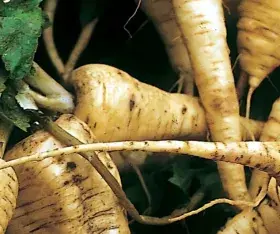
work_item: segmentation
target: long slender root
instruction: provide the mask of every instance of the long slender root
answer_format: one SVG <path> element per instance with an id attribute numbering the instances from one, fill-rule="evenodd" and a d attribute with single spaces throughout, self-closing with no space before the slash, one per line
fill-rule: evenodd
<path id="1" fill-rule="evenodd" d="M 69 76 L 71 76 L 71 74 L 80 56 L 84 50 L 87 46 L 90 40 L 91 36 L 98 21 L 98 19 L 94 19 L 86 25 L 85 26 L 82 30 L 80 34 L 76 44 L 70 55 L 68 60 L 66 63 L 63 76 L 63 80 L 67 85 L 69 81 Z"/>
<path id="2" fill-rule="evenodd" d="M 59 54 L 55 45 L 53 34 L 53 24 L 54 20 L 55 12 L 57 5 L 58 0 L 47 0 L 45 4 L 44 10 L 48 16 L 51 23 L 51 25 L 43 31 L 43 38 L 46 48 L 46 49 L 53 64 L 60 75 L 62 75 L 64 72 L 64 64 L 62 60 L 59 55 Z"/>
<path id="3" fill-rule="evenodd" d="M 211 160 L 228 162 L 241 164 L 242 165 L 258 169 L 266 172 L 278 179 L 280 174 L 280 142 L 232 142 L 228 143 L 216 142 L 188 141 L 127 141 L 123 142 L 99 143 L 77 145 L 46 152 L 23 157 L 0 164 L 0 169 L 2 169 L 31 161 L 39 161 L 45 158 L 58 156 L 59 155 L 66 155 L 72 153 L 78 153 L 92 151 L 111 151 L 138 150 L 154 152 L 164 152 L 191 155 Z"/>
<path id="4" fill-rule="evenodd" d="M 241 73 L 238 81 L 236 87 L 238 98 L 240 101 L 243 98 L 245 89 L 247 88 L 248 84 L 248 75 L 245 73 L 247 72 L 241 71 Z"/>

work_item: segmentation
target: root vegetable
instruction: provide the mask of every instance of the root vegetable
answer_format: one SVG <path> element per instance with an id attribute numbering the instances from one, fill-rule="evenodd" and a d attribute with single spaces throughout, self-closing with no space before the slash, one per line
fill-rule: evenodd
<path id="1" fill-rule="evenodd" d="M 253 0 L 242 0 L 238 8 L 240 18 L 237 25 L 238 29 L 238 38 L 237 38 L 239 54 L 239 61 L 242 70 L 248 74 L 249 78 L 249 85 L 250 87 L 247 99 L 247 116 L 249 112 L 251 96 L 254 91 L 260 84 L 280 63 L 280 46 L 279 48 L 280 40 L 280 29 L 279 25 L 280 15 L 280 2 L 272 0 L 261 0 L 257 1 Z"/>
<path id="2" fill-rule="evenodd" d="M 157 30 L 161 36 L 165 45 L 170 60 L 174 70 L 179 74 L 179 79 L 183 81 L 184 85 L 184 93 L 188 94 L 193 95 L 194 89 L 194 83 L 192 69 L 189 59 L 188 51 L 184 44 L 180 30 L 178 27 L 172 5 L 172 0 L 162 0 L 158 1 L 148 0 L 144 0 L 141 2 L 142 8 L 153 22 Z"/>
<path id="3" fill-rule="evenodd" d="M 18 184 L 17 177 L 13 169 L 11 168 L 7 168 L 5 169 L 0 171 L 0 189 L 1 187 L 0 194 L 0 234 L 4 234 L 8 225 L 9 221 L 10 221 L 14 212 L 16 205 L 16 201 L 18 193 Z M 0 159 L 1 164 L 5 160 Z"/>
<path id="4" fill-rule="evenodd" d="M 76 91 L 77 98 L 77 102 L 74 114 L 80 119 L 87 123 L 96 137 L 97 141 L 107 142 L 112 141 L 135 140 L 156 140 L 180 138 L 197 139 L 205 138 L 207 129 L 204 110 L 197 98 L 182 94 L 172 94 L 147 84 L 138 81 L 125 72 L 116 68 L 107 65 L 99 64 L 88 64 L 77 69 L 73 72 L 72 79 L 72 83 Z M 252 121 L 242 118 L 241 125 L 244 137 L 250 140 L 252 134 L 258 139 L 263 123 L 256 121 Z"/>
<path id="5" fill-rule="evenodd" d="M 109 187 L 102 178 L 86 159 L 77 154 L 72 154 L 65 157 L 51 158 L 38 162 L 31 162 L 20 166 L 16 166 L 15 170 L 19 178 L 20 189 L 15 213 L 6 232 L 10 233 L 108 233 L 116 232 L 121 233 L 130 233 L 124 210 L 119 204 L 117 199 Z M 5 155 L 7 160 L 19 158 L 25 154 L 40 153 L 65 146 L 59 142 L 50 133 L 43 131 L 38 131 L 16 145 L 9 151 Z M 72 115 L 63 115 L 57 120 L 57 124 L 77 138 L 81 141 L 87 143 L 92 142 L 93 136 L 87 125 Z M 114 177 L 121 183 L 117 169 L 107 154 L 101 153 L 98 156 Z"/>
<path id="6" fill-rule="evenodd" d="M 277 184 L 275 178 L 271 178 L 268 188 L 268 193 L 267 191 L 268 196 L 270 199 L 270 204 L 277 212 L 280 217 L 280 188 Z"/>
<path id="7" fill-rule="evenodd" d="M 3 170 L 0 170 L 0 234 L 4 234 L 8 225 L 8 224 L 11 219 L 15 209 L 16 205 L 16 201 L 18 194 L 18 180 L 14 170 L 11 168 L 7 168 Z M 0 150 L 0 159 L 1 157 L 2 158 L 5 150 L 8 139 L 12 130 L 12 125 L 1 120 L 0 125 L 0 139 L 1 143 Z M 0 160 L 2 164 L 5 161 L 1 159 Z"/>
<path id="8" fill-rule="evenodd" d="M 278 141 L 280 128 L 280 123 L 279 125 L 280 117 L 280 99 L 277 99 L 274 103 L 269 117 L 267 122 L 265 123 L 262 134 L 261 133 L 260 141 Z M 279 227 L 280 220 L 279 216 L 274 208 L 270 206 L 270 199 L 268 196 L 264 201 L 258 209 L 261 216 L 269 233 L 276 233 L 274 234 L 280 233 L 280 225 Z M 266 173 L 255 169 L 252 174 L 249 190 L 251 194 L 252 198 L 256 197 L 261 190 L 263 189 L 267 190 L 270 179 L 270 176 Z"/>
<path id="9" fill-rule="evenodd" d="M 263 234 L 267 234 L 269 233 L 266 229 L 261 218 L 259 217 L 257 212 L 251 209 L 249 209 L 243 211 L 237 215 L 227 223 L 227 224 L 222 230 L 217 233 L 220 234 L 239 234 L 237 233 L 246 234 L 256 234 L 254 233 Z"/>
<path id="10" fill-rule="evenodd" d="M 77 145 L 70 147 L 66 147 L 62 149 L 56 149 L 48 152 L 38 153 L 0 164 L 0 169 L 22 164 L 31 161 L 40 161 L 45 158 L 82 152 L 93 151 L 118 151 L 139 150 L 153 152 L 164 152 L 180 154 L 186 154 L 217 161 L 221 161 L 235 163 L 258 169 L 267 172 L 271 176 L 275 177 L 279 185 L 280 179 L 280 142 L 228 142 L 230 143 L 216 142 L 188 141 L 175 141 L 169 140 L 167 141 L 128 141 L 122 142 L 100 143 Z"/>
<path id="11" fill-rule="evenodd" d="M 188 50 L 194 74 L 196 84 L 202 104 L 205 109 L 206 117 L 212 140 L 217 141 L 228 142 L 241 141 L 241 136 L 239 112 L 239 107 L 229 55 L 229 50 L 226 39 L 226 29 L 223 9 L 221 0 L 209 0 L 205 1 L 201 0 L 196 1 L 172 0 L 177 21 L 182 33 L 184 37 L 184 41 Z M 218 168 L 222 183 L 225 191 L 231 199 L 242 200 L 251 200 L 246 184 L 244 168 L 240 165 L 218 162 Z"/>

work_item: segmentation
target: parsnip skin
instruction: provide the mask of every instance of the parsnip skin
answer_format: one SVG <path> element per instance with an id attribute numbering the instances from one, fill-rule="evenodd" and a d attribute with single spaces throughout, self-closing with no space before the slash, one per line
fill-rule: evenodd
<path id="1" fill-rule="evenodd" d="M 0 234 L 4 234 L 7 228 L 8 224 L 11 219 L 16 206 L 16 202 L 18 194 L 18 180 L 16 175 L 14 169 L 10 167 L 0 171 Z M 2 159 L 5 151 L 8 140 L 14 126 L 8 122 L 1 120 L 0 123 L 0 163 L 5 162 Z"/>
<path id="2" fill-rule="evenodd" d="M 133 140 L 156 140 L 180 138 L 189 139 L 198 139 L 205 138 L 207 129 L 204 110 L 201 105 L 198 99 L 187 95 L 179 94 L 171 94 L 152 86 L 138 81 L 125 72 L 111 66 L 100 64 L 90 64 L 81 67 L 75 70 L 72 76 L 72 82 L 76 90 L 77 98 L 76 107 L 74 113 L 77 117 L 87 123 L 93 132 L 98 141 L 108 142 L 112 141 Z M 257 140 L 260 135 L 263 123 L 256 121 L 250 121 L 242 118 L 241 125 L 245 139 L 251 139 L 251 133 Z"/>
<path id="3" fill-rule="evenodd" d="M 229 221 L 227 223 L 225 227 L 220 231 L 216 234 L 265 234 L 269 234 L 269 233 L 266 229 L 261 219 L 258 215 L 256 211 L 250 209 L 248 210 L 244 210 Z"/>
<path id="4" fill-rule="evenodd" d="M 112 191 L 90 163 L 78 154 L 72 154 L 65 157 L 51 158 L 38 162 L 33 162 L 14 167 L 19 178 L 20 189 L 15 212 L 7 231 L 12 234 L 19 233 L 75 233 L 79 234 L 96 233 L 130 233 L 123 208 L 119 206 L 118 201 Z M 48 133 L 43 131 L 39 131 L 14 146 L 11 150 L 6 153 L 6 160 L 17 158 L 26 154 L 31 154 L 37 152 L 42 152 L 63 147 L 61 143 L 54 139 L 54 137 Z M 61 127 L 85 143 L 92 142 L 93 136 L 87 125 L 72 115 L 63 115 L 56 121 Z M 98 156 L 108 169 L 116 178 L 120 183 L 120 178 L 116 167 L 108 155 L 101 152 Z"/>
<path id="5" fill-rule="evenodd" d="M 172 0 L 175 14 L 180 29 L 184 37 L 184 41 L 188 50 L 194 74 L 196 84 L 202 104 L 205 109 L 206 117 L 212 140 L 215 141 L 230 142 L 241 141 L 241 136 L 239 110 L 239 105 L 235 89 L 234 79 L 229 56 L 229 49 L 227 44 L 224 14 L 221 0 Z M 229 198 L 236 200 L 243 200 L 250 201 L 250 196 L 246 184 L 244 167 L 240 165 L 218 162 L 218 168 L 223 187 Z"/>
<path id="6" fill-rule="evenodd" d="M 269 141 L 279 141 L 280 123 L 280 99 L 277 99 L 274 103 L 267 122 L 265 123 L 262 134 L 261 133 L 260 141 L 268 142 Z M 274 208 L 270 206 L 271 202 L 269 196 L 262 202 L 262 203 L 258 209 L 259 214 L 260 214 L 267 229 L 271 234 L 276 234 L 280 233 L 280 216 Z M 261 190 L 268 188 L 270 177 L 267 173 L 255 169 L 252 174 L 249 189 L 249 191 L 253 199 L 257 197 Z"/>
<path id="7" fill-rule="evenodd" d="M 181 33 L 178 27 L 172 5 L 172 0 L 162 0 L 158 1 L 150 0 L 143 0 L 141 3 L 142 8 L 153 22 L 162 39 L 164 43 L 172 65 L 174 70 L 178 73 L 184 84 L 184 93 L 188 94 L 193 95 L 194 89 L 194 82 L 192 69 L 189 58 L 188 51 L 184 44 Z"/>
<path id="8" fill-rule="evenodd" d="M 80 67 L 73 72 L 72 78 L 72 82 L 76 90 L 77 98 L 76 107 L 73 114 L 88 124 L 98 141 L 104 141 L 108 142 L 113 141 L 130 140 L 155 139 L 170 139 L 176 137 L 192 135 L 201 135 L 206 129 L 206 122 L 203 114 L 199 115 L 196 113 L 203 113 L 203 110 L 195 98 L 181 94 L 172 94 L 162 91 L 155 87 L 140 82 L 130 76 L 125 72 L 110 66 L 98 64 L 93 64 Z"/>
<path id="9" fill-rule="evenodd" d="M 75 153 L 93 151 L 125 151 L 138 150 L 152 152 L 163 152 L 195 156 L 211 160 L 234 163 L 249 167 L 256 168 L 267 173 L 276 178 L 278 184 L 280 184 L 280 142 L 260 142 L 256 141 L 246 142 L 228 142 L 230 143 L 216 142 L 188 141 L 166 140 L 168 141 L 128 141 L 120 142 L 98 143 L 86 144 L 64 147 L 41 153 L 35 153 L 29 156 L 23 156 L 22 158 L 11 160 L 0 165 L 0 169 L 17 166 L 33 161 L 40 161 L 46 158 L 56 157 Z"/>
<path id="10" fill-rule="evenodd" d="M 278 186 L 275 178 L 271 178 L 268 188 L 268 196 L 270 199 L 270 204 L 277 212 L 280 218 L 280 187 Z"/>
<path id="11" fill-rule="evenodd" d="M 5 168 L 7 169 L 0 170 L 0 201 L 0 234 L 4 234 L 6 230 L 8 224 L 11 219 L 16 206 L 16 202 L 18 194 L 18 182 L 17 177 L 13 169 L 11 168 Z M 5 160 L 0 159 L 0 162 L 3 162 Z"/>
<path id="12" fill-rule="evenodd" d="M 237 25 L 238 29 L 238 34 L 237 41 L 239 53 L 239 62 L 242 70 L 249 74 L 249 85 L 253 90 L 258 87 L 265 77 L 271 73 L 276 67 L 280 65 L 280 49 L 279 44 L 280 36 L 280 28 L 279 24 L 280 18 L 280 1 L 274 0 L 242 0 L 238 8 L 240 18 Z"/>

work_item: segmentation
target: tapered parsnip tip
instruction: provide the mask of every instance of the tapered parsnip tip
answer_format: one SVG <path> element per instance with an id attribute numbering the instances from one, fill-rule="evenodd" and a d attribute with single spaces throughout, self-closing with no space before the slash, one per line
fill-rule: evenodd
<path id="1" fill-rule="evenodd" d="M 253 89 L 253 92 L 258 86 L 259 88 L 259 86 L 265 78 L 266 77 L 262 78 L 254 76 L 249 76 L 249 80 L 248 82 L 251 89 Z"/>

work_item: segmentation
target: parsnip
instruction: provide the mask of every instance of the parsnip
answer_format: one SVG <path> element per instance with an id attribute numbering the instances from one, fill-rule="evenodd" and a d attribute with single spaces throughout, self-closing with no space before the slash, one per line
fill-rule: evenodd
<path id="1" fill-rule="evenodd" d="M 106 142 L 111 141 L 134 140 L 157 140 L 177 138 L 199 139 L 205 138 L 207 129 L 204 110 L 201 105 L 198 99 L 188 95 L 168 93 L 150 85 L 138 81 L 125 72 L 116 68 L 107 65 L 99 64 L 89 64 L 74 70 L 72 77 L 72 83 L 76 91 L 77 99 L 76 107 L 74 113 L 77 117 L 87 123 L 93 132 L 98 141 Z M 242 118 L 241 125 L 244 137 L 251 140 L 251 134 L 258 138 L 262 128 L 262 123 L 257 121 L 250 121 Z"/>
<path id="2" fill-rule="evenodd" d="M 80 233 L 130 233 L 124 210 L 119 204 L 117 199 L 109 187 L 102 178 L 86 159 L 77 154 L 72 154 L 65 157 L 51 158 L 38 162 L 33 162 L 23 165 L 15 167 L 16 172 L 19 178 L 20 189 L 15 212 L 7 231 L 9 233 Z M 23 155 L 27 154 L 40 153 L 64 146 L 51 135 L 44 131 L 38 131 L 13 147 L 5 156 L 7 160 L 19 158 Z M 83 142 L 87 143 L 93 141 L 93 136 L 87 125 L 72 115 L 63 115 L 56 121 L 61 127 Z M 115 178 L 121 183 L 118 172 L 110 157 L 101 152 L 98 156 Z"/>
<path id="3" fill-rule="evenodd" d="M 16 205 L 16 201 L 18 193 L 18 184 L 17 177 L 13 169 L 11 168 L 7 168 L 5 169 L 0 171 L 0 224 L 0 234 L 4 234 L 6 230 L 8 224 L 11 219 L 15 209 Z M 0 159 L 1 164 L 4 160 Z"/>
<path id="4" fill-rule="evenodd" d="M 280 188 L 275 179 L 276 178 L 271 178 L 268 188 L 268 193 L 267 191 L 268 196 L 270 199 L 270 204 L 277 212 L 280 217 Z"/>
<path id="5" fill-rule="evenodd" d="M 239 107 L 229 55 L 229 50 L 226 39 L 226 29 L 223 9 L 221 0 L 200 0 L 194 1 L 176 0 L 172 0 L 175 13 L 178 24 L 184 37 L 184 40 L 188 49 L 196 84 L 202 104 L 205 109 L 206 117 L 212 140 L 227 142 L 241 141 L 241 132 L 239 124 Z M 218 168 L 222 183 L 225 191 L 231 199 L 242 200 L 251 200 L 246 184 L 244 168 L 240 165 L 218 162 Z"/>
<path id="6" fill-rule="evenodd" d="M 260 84 L 274 69 L 280 65 L 280 28 L 279 24 L 280 16 L 280 2 L 276 0 L 261 0 L 257 1 L 253 0 L 242 0 L 238 8 L 240 18 L 237 25 L 238 29 L 238 34 L 237 41 L 239 53 L 239 61 L 242 70 L 248 74 L 249 78 L 249 85 L 250 87 L 247 100 L 247 113 L 249 112 L 250 100 L 253 92 Z"/>
<path id="7" fill-rule="evenodd" d="M 172 65 L 174 70 L 179 74 L 179 80 L 183 80 L 184 89 L 184 93 L 188 94 L 193 95 L 194 89 L 194 84 L 192 68 L 189 59 L 188 51 L 184 44 L 181 33 L 178 27 L 172 5 L 172 0 L 162 0 L 158 1 L 150 0 L 143 0 L 141 3 L 142 8 L 153 22 L 162 39 L 164 43 Z"/>
<path id="8" fill-rule="evenodd" d="M 268 195 L 257 209 L 257 211 L 268 233 L 272 234 L 276 234 L 280 233 L 280 217 L 275 208 L 271 206 L 271 199 Z M 280 127 L 279 122 L 280 115 L 279 110 L 280 98 L 274 102 L 268 121 L 265 124 L 259 141 L 278 141 Z M 254 169 L 252 175 L 249 190 L 252 198 L 255 199 L 259 194 L 262 190 L 267 190 L 270 178 L 270 176 L 265 172 Z M 242 229 L 243 223 L 246 228 L 245 222 L 251 222 L 253 213 L 247 212 L 246 216 L 238 215 L 231 220 L 226 224 L 225 233 L 229 232 L 230 229 L 234 229 L 240 233 L 249 233 Z M 252 228 L 253 226 L 251 225 L 247 228 Z M 240 224 L 242 225 L 236 225 L 236 223 Z"/>
<path id="9" fill-rule="evenodd" d="M 0 170 L 0 234 L 4 234 L 6 230 L 8 224 L 11 219 L 16 206 L 16 201 L 18 194 L 18 180 L 14 170 L 11 168 L 6 168 L 8 169 Z M 0 159 L 1 157 L 2 158 L 5 150 L 8 139 L 12 130 L 12 125 L 2 120 L 0 122 L 0 139 L 1 143 L 0 150 Z M 1 159 L 0 160 L 2 164 L 5 161 Z"/>
<path id="10" fill-rule="evenodd" d="M 244 210 L 240 213 L 230 220 L 224 228 L 217 233 L 220 234 L 256 234 L 254 233 L 263 234 L 269 234 L 264 225 L 262 219 L 258 216 L 257 212 L 251 209 L 246 209 L 248 210 Z"/>
<path id="11" fill-rule="evenodd" d="M 279 141 L 280 121 L 280 99 L 277 99 L 274 103 L 269 117 L 267 122 L 265 123 L 262 134 L 261 133 L 260 141 Z M 259 214 L 260 214 L 269 233 L 274 234 L 280 233 L 280 217 L 274 209 L 270 205 L 270 199 L 268 196 L 262 203 L 258 209 Z M 253 198 L 257 197 L 259 192 L 263 189 L 267 190 L 270 178 L 270 176 L 266 173 L 255 169 L 252 174 L 249 190 L 252 197 Z"/>
<path id="12" fill-rule="evenodd" d="M 166 141 L 130 141 L 120 142 L 98 143 L 78 145 L 73 146 L 42 153 L 36 153 L 32 155 L 13 160 L 0 164 L 0 169 L 18 165 L 31 161 L 40 161 L 45 158 L 54 157 L 60 155 L 65 155 L 78 152 L 97 151 L 116 151 L 139 150 L 153 152 L 164 152 L 182 154 L 186 154 L 216 161 L 220 161 L 234 163 L 258 169 L 266 172 L 276 178 L 278 184 L 280 184 L 280 142 L 228 142 L 230 143 L 216 142 L 188 141 L 176 141 L 168 140 Z"/>

